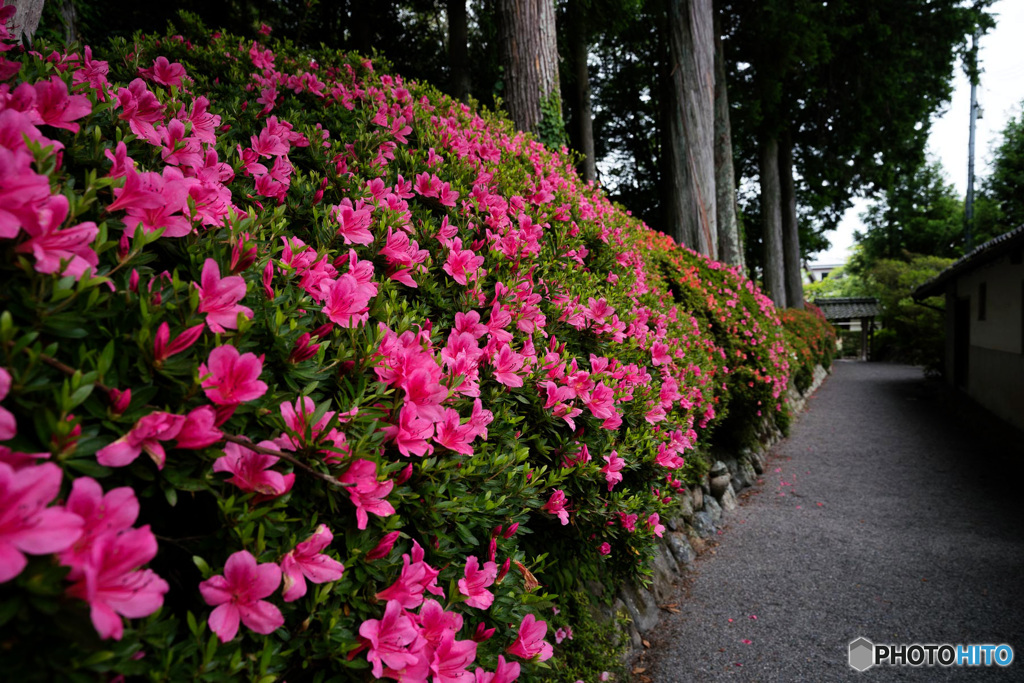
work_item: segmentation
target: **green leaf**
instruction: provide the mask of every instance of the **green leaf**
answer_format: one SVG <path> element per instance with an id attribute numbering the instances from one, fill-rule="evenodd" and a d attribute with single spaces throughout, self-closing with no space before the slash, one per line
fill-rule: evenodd
<path id="1" fill-rule="evenodd" d="M 68 468 L 72 469 L 80 474 L 97 479 L 105 478 L 111 475 L 113 471 L 112 469 L 101 465 L 93 458 L 78 458 L 68 460 L 64 463 Z"/>
<path id="2" fill-rule="evenodd" d="M 193 563 L 200 571 L 204 578 L 208 578 L 213 575 L 213 571 L 205 560 L 201 557 L 195 554 L 192 558 Z"/>
<path id="3" fill-rule="evenodd" d="M 16 615 L 22 605 L 22 601 L 19 595 L 15 594 L 8 599 L 0 602 L 0 627 L 2 627 Z"/>
<path id="4" fill-rule="evenodd" d="M 105 346 L 97 362 L 96 369 L 100 376 L 103 377 L 110 368 L 114 358 L 114 342 L 110 341 Z"/>
<path id="5" fill-rule="evenodd" d="M 88 384 L 80 387 L 72 393 L 66 405 L 68 411 L 72 410 L 86 400 L 92 392 L 95 385 L 91 384 Z"/>

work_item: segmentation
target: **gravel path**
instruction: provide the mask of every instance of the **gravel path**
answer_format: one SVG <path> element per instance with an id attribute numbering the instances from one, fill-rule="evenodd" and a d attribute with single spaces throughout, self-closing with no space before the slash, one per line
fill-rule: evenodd
<path id="1" fill-rule="evenodd" d="M 812 398 L 787 439 L 775 446 L 760 485 L 748 491 L 740 508 L 728 515 L 716 547 L 701 557 L 678 604 L 680 614 L 665 614 L 640 665 L 654 682 L 705 681 L 973 680 L 1024 681 L 1024 516 L 1021 489 L 1024 449 L 1020 435 L 1002 432 L 978 414 L 956 404 L 940 386 L 922 379 L 919 368 L 838 361 L 833 374 Z M 1015 661 L 1009 668 L 874 667 L 860 674 L 848 666 L 848 643 L 861 635 L 875 643 L 1007 643 L 1015 649 Z"/>

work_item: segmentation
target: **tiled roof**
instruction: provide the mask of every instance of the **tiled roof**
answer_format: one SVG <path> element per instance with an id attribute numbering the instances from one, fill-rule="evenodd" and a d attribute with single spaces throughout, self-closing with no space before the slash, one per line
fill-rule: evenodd
<path id="1" fill-rule="evenodd" d="M 813 303 L 821 309 L 827 320 L 838 320 L 878 316 L 880 311 L 878 298 L 863 297 L 861 298 L 816 298 Z"/>
<path id="2" fill-rule="evenodd" d="M 918 300 L 942 294 L 945 283 L 962 273 L 985 264 L 1016 248 L 1024 246 L 1024 224 L 977 247 L 937 275 L 918 287 L 913 293 L 913 297 Z"/>

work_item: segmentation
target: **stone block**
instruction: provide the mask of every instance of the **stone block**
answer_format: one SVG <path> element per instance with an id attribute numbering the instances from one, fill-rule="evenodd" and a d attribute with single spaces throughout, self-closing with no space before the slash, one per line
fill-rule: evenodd
<path id="1" fill-rule="evenodd" d="M 723 511 L 730 512 L 738 508 L 738 502 L 731 484 L 730 483 L 719 500 L 721 507 Z"/>
<path id="2" fill-rule="evenodd" d="M 683 565 L 690 565 L 696 559 L 697 555 L 684 533 L 680 532 L 671 532 L 665 536 L 668 547 L 676 561 Z"/>

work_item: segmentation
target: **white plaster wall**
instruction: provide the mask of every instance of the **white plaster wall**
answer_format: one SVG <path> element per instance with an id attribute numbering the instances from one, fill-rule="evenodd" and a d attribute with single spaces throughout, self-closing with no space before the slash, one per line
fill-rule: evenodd
<path id="1" fill-rule="evenodd" d="M 1024 431 L 1024 355 L 1017 353 L 1010 353 L 976 347 L 970 349 L 970 367 L 968 373 L 968 394 L 980 404 L 999 417 Z"/>
<path id="2" fill-rule="evenodd" d="M 1024 310 L 1022 299 L 1022 283 L 1024 279 L 1024 264 L 1011 265 L 1009 255 L 957 279 L 957 293 L 959 297 L 969 296 L 971 301 L 971 323 L 970 340 L 971 346 L 1017 354 L 1024 353 L 1024 339 L 1022 335 L 1022 317 Z M 979 285 L 984 282 L 987 289 L 986 320 L 978 320 L 978 301 Z"/>

